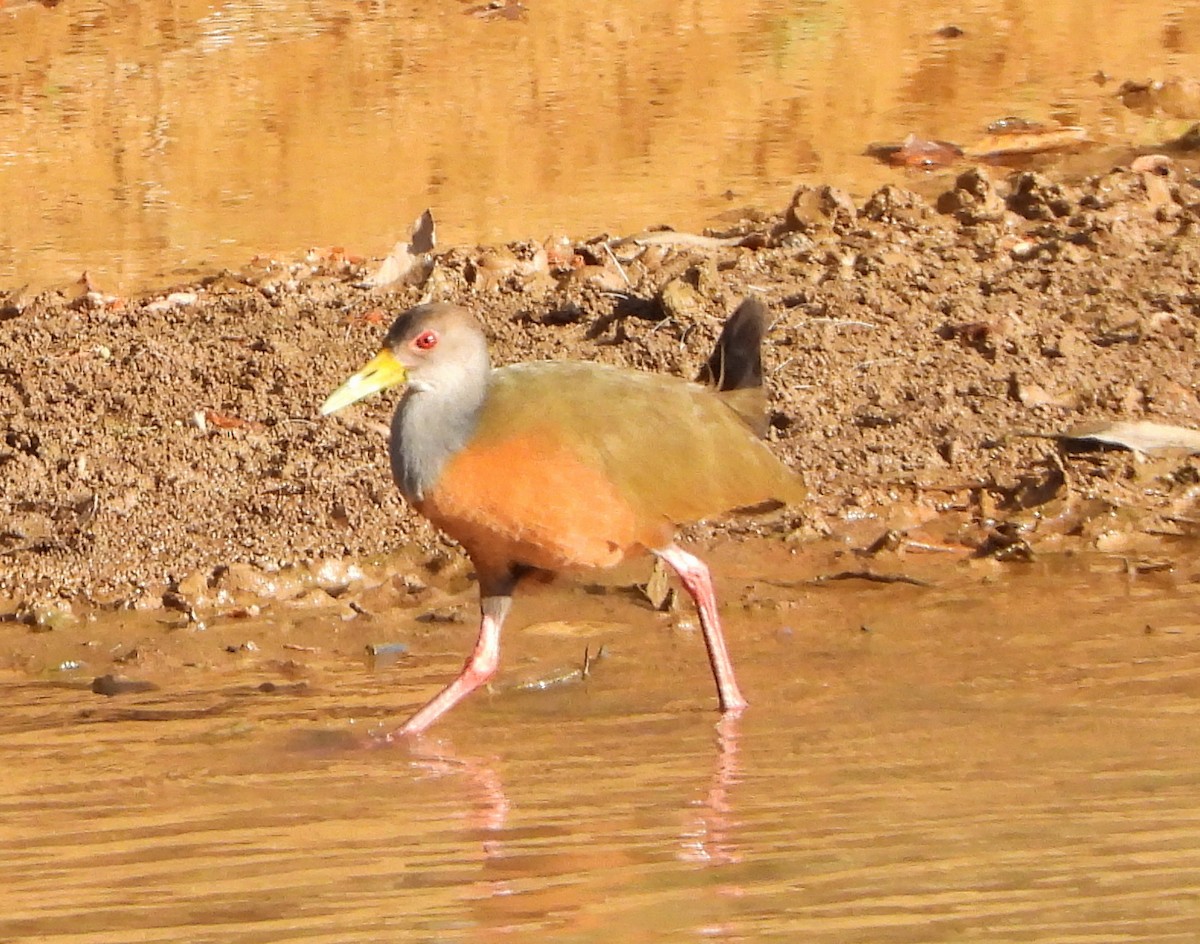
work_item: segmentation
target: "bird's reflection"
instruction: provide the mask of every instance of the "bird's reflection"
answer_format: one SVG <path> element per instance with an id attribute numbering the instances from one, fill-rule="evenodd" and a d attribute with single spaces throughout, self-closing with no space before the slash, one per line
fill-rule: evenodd
<path id="1" fill-rule="evenodd" d="M 499 834 L 507 827 L 511 805 L 504 788 L 503 781 L 493 759 L 474 758 L 458 752 L 449 741 L 441 739 L 413 738 L 405 746 L 412 766 L 435 776 L 454 777 L 465 786 L 463 817 L 470 827 L 484 833 L 484 852 L 489 855 L 501 853 Z"/>
<path id="2" fill-rule="evenodd" d="M 629 890 L 627 882 L 640 883 L 672 859 L 694 872 L 693 882 L 709 891 L 708 906 L 695 910 L 695 935 L 719 940 L 731 933 L 716 900 L 740 897 L 737 874 L 718 870 L 743 861 L 737 810 L 738 786 L 742 779 L 741 719 L 729 713 L 712 730 L 710 762 L 691 786 L 673 777 L 663 787 L 678 798 L 674 816 L 668 798 L 658 823 L 675 823 L 673 852 L 670 827 L 665 835 L 652 828 L 653 836 L 626 836 L 627 841 L 606 841 L 629 811 L 616 793 L 610 806 L 598 805 L 583 792 L 574 823 L 540 822 L 531 816 L 546 799 L 539 793 L 525 794 L 528 772 L 520 758 L 476 753 L 445 736 L 427 736 L 388 742 L 372 738 L 366 743 L 420 779 L 445 781 L 448 810 L 464 827 L 457 843 L 459 858 L 478 861 L 481 871 L 460 889 L 461 901 L 471 910 L 472 940 L 506 939 L 547 921 L 566 933 L 602 933 L 605 910 L 594 905 Z M 657 760 L 673 768 L 690 767 L 698 758 L 695 743 L 676 754 L 656 755 Z"/>
<path id="3" fill-rule="evenodd" d="M 684 829 L 680 834 L 678 856 L 682 861 L 713 864 L 737 863 L 743 859 L 737 843 L 733 786 L 741 779 L 739 744 L 741 718 L 729 714 L 715 726 L 715 748 L 711 773 L 701 795 L 688 803 Z M 483 833 L 484 852 L 489 855 L 502 855 L 504 851 L 503 833 L 507 827 L 512 806 L 494 758 L 471 757 L 461 752 L 447 739 L 415 738 L 403 747 L 413 767 L 434 776 L 455 778 L 465 785 L 463 818 L 473 828 Z"/>
<path id="4" fill-rule="evenodd" d="M 733 933 L 725 902 L 743 895 L 741 868 L 729 868 L 746 860 L 739 812 L 745 755 L 741 718 L 729 713 L 704 735 L 682 718 L 665 732 L 652 722 L 632 752 L 628 726 L 609 727 L 585 756 L 564 755 L 564 764 L 546 767 L 549 755 L 540 750 L 498 753 L 442 734 L 386 742 L 375 737 L 330 738 L 306 746 L 317 753 L 360 753 L 365 748 L 399 774 L 406 769 L 412 780 L 437 782 L 435 819 L 462 824 L 443 835 L 445 862 L 475 865 L 455 880 L 456 896 L 472 929 L 471 939 L 489 941 L 552 926 L 562 933 L 600 934 L 611 916 L 609 903 L 627 901 L 636 911 L 649 906 L 666 870 L 683 870 L 684 887 L 704 890 L 704 904 L 689 909 L 695 936 L 721 939 Z M 439 882 L 440 872 L 430 860 L 430 876 L 409 873 L 406 882 Z M 571 809 L 572 778 L 582 772 L 587 776 Z"/>
<path id="5" fill-rule="evenodd" d="M 681 838 L 680 857 L 684 861 L 715 864 L 737 863 L 741 860 L 734 828 L 736 824 L 732 787 L 740 780 L 739 742 L 741 717 L 733 714 L 724 717 L 716 726 L 716 750 L 711 777 L 705 795 L 695 802 L 692 809 L 691 828 L 685 830 Z"/>

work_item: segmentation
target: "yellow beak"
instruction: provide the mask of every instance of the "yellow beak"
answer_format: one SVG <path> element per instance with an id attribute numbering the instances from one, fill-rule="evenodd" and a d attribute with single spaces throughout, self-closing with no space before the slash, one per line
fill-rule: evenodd
<path id="1" fill-rule="evenodd" d="M 349 378 L 327 398 L 320 408 L 321 415 L 328 415 L 373 394 L 406 381 L 408 372 L 389 350 L 384 349 L 361 369 Z"/>

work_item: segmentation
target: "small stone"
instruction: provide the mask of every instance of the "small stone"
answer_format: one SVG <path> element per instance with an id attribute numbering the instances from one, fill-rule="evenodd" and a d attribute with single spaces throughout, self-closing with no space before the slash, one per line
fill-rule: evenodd
<path id="1" fill-rule="evenodd" d="M 699 291 L 681 277 L 670 280 L 663 286 L 658 300 L 665 317 L 684 323 L 689 323 L 698 319 L 703 314 L 703 298 Z"/>

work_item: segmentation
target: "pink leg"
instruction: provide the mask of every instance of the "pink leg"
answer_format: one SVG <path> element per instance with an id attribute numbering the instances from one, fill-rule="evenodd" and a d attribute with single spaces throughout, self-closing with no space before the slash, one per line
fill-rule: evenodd
<path id="1" fill-rule="evenodd" d="M 653 552 L 674 569 L 697 607 L 711 666 L 716 683 L 722 712 L 739 712 L 749 704 L 739 690 L 720 626 L 715 596 L 708 568 L 701 560 L 676 545 Z"/>
<path id="2" fill-rule="evenodd" d="M 511 597 L 486 597 L 481 601 L 482 615 L 480 631 L 475 648 L 459 676 L 405 722 L 401 727 L 385 736 L 383 740 L 390 742 L 408 736 L 422 733 L 439 718 L 472 692 L 487 682 L 496 672 L 499 661 L 499 647 L 502 624 L 511 604 Z"/>

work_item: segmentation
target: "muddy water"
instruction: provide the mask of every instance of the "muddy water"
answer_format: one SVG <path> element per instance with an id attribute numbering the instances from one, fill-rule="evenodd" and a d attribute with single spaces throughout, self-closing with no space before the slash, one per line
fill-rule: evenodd
<path id="1" fill-rule="evenodd" d="M 837 184 L 861 195 L 886 181 L 934 187 L 923 175 L 885 167 L 863 153 L 871 142 L 898 141 L 911 132 L 970 144 L 988 122 L 1008 115 L 1081 124 L 1102 147 L 1088 159 L 1107 170 L 1106 144 L 1153 146 L 1176 136 L 1190 122 L 1133 115 L 1113 95 L 1119 82 L 1200 72 L 1200 12 L 1182 0 L 929 0 L 850 0 L 838 2 L 616 0 L 597 8 L 529 2 L 522 18 L 480 17 L 468 3 L 160 2 L 75 0 L 49 8 L 35 2 L 0 3 L 0 289 L 61 283 L 85 270 L 107 291 L 131 291 L 226 265 L 241 266 L 251 255 L 339 245 L 365 255 L 382 256 L 422 208 L 432 206 L 445 244 L 635 231 L 656 223 L 694 230 L 744 206 L 780 209 L 798 181 Z"/>
<path id="2" fill-rule="evenodd" d="M 1199 656 L 1194 557 L 1169 572 L 1130 577 L 1118 559 L 1027 565 L 895 562 L 889 568 L 933 578 L 933 587 L 843 581 L 794 588 L 758 580 L 765 562 L 729 545 L 714 553 L 735 657 L 754 706 L 738 723 L 717 725 L 701 641 L 679 618 L 652 615 L 618 589 L 553 585 L 521 599 L 508 637 L 501 685 L 465 705 L 414 749 L 362 749 L 361 736 L 411 707 L 456 669 L 474 631 L 467 623 L 417 624 L 407 612 L 350 620 L 270 609 L 256 620 L 213 619 L 205 630 L 170 628 L 145 615 L 107 616 L 76 630 L 36 635 L 6 624 L 0 747 L 0 939 L 50 941 L 467 941 L 527 939 L 544 933 L 559 941 L 750 940 L 841 942 L 1194 940 L 1200 888 Z M 105 698 L 82 688 L 136 646 L 123 671 L 160 684 L 159 691 Z M 587 682 L 530 692 L 512 683 L 561 673 L 601 641 L 607 650 Z M 365 642 L 400 642 L 413 650 L 396 664 L 368 668 L 359 656 Z M 782 552 L 770 551 L 768 573 L 794 574 Z M 77 672 L 57 670 L 67 657 L 89 663 Z"/>

